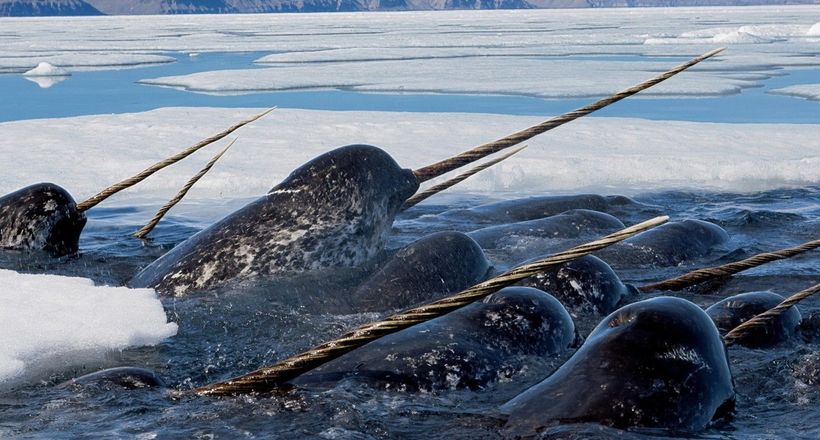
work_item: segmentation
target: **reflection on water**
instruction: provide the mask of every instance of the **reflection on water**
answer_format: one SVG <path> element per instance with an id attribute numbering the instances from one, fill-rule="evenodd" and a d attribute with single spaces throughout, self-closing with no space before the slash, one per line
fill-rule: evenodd
<path id="1" fill-rule="evenodd" d="M 40 88 L 45 89 L 50 88 L 59 83 L 69 79 L 69 75 L 63 75 L 59 76 L 22 76 L 27 80 L 36 83 Z"/>

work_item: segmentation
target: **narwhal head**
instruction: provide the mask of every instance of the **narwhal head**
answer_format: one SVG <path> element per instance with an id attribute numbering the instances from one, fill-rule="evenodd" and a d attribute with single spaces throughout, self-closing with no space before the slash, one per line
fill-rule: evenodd
<path id="1" fill-rule="evenodd" d="M 226 136 L 237 129 L 266 115 L 271 109 L 235 125 L 222 132 L 201 141 L 174 155 L 164 159 L 147 168 L 140 173 L 108 187 L 92 197 L 78 203 L 66 190 L 52 183 L 37 183 L 0 197 L 0 249 L 6 249 L 26 251 L 35 250 L 44 250 L 57 257 L 78 253 L 79 238 L 87 220 L 85 212 L 118 192 L 135 185 L 156 172 L 181 160 L 200 149 Z"/>
<path id="2" fill-rule="evenodd" d="M 271 207 L 277 211 L 268 234 L 270 250 L 280 247 L 289 248 L 299 243 L 298 261 L 275 258 L 281 270 L 297 270 L 354 266 L 372 257 L 382 249 L 395 217 L 403 203 L 417 191 L 419 183 L 411 170 L 401 168 L 384 150 L 368 145 L 350 145 L 335 149 L 317 157 L 298 168 L 267 194 L 263 203 L 276 205 Z M 284 256 L 292 253 L 282 249 L 280 253 Z"/>
<path id="3" fill-rule="evenodd" d="M 80 234 L 86 222 L 86 215 L 77 208 L 75 201 L 67 191 L 59 186 L 51 183 L 38 183 L 0 197 L 0 247 L 8 249 L 27 250 L 43 250 L 55 256 L 77 254 Z"/>
<path id="4" fill-rule="evenodd" d="M 332 204 L 338 202 L 340 197 L 355 197 L 355 202 L 373 206 L 379 205 L 394 213 L 402 203 L 415 193 L 420 185 L 412 170 L 401 168 L 389 154 L 374 146 L 357 144 L 340 147 L 318 156 L 295 170 L 268 193 L 289 192 Z"/>

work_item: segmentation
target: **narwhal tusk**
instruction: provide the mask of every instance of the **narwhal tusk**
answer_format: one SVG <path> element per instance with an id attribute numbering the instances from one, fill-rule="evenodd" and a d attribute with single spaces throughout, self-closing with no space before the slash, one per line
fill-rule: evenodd
<path id="1" fill-rule="evenodd" d="M 235 142 L 238 139 L 234 139 L 229 145 L 211 159 L 202 170 L 201 170 L 188 181 L 171 200 L 161 207 L 150 221 L 133 235 L 138 238 L 143 238 L 149 234 L 168 211 L 180 201 L 181 201 L 193 185 L 197 183 L 214 165 Z"/>
<path id="2" fill-rule="evenodd" d="M 401 208 L 401 211 L 408 209 L 426 199 L 459 183 L 475 174 L 500 162 L 512 156 L 528 147 L 525 145 L 506 154 L 477 166 L 455 177 L 416 194 L 407 200 Z"/>
<path id="3" fill-rule="evenodd" d="M 595 102 L 553 118 L 534 126 L 489 143 L 481 145 L 458 155 L 413 171 L 420 183 L 426 181 L 461 167 L 484 157 L 520 143 L 540 134 L 605 107 L 655 85 L 721 52 L 726 48 L 719 48 L 706 53 L 659 75 L 651 79 Z"/>
<path id="4" fill-rule="evenodd" d="M 248 119 L 244 120 L 225 130 L 201 141 L 176 154 L 154 164 L 136 175 L 115 184 L 103 190 L 94 196 L 77 204 L 77 210 L 82 212 L 95 206 L 107 198 L 142 181 L 156 172 L 181 160 L 192 154 L 202 148 L 227 136 L 236 130 L 250 123 L 255 121 L 273 111 L 277 107 L 274 107 Z"/>

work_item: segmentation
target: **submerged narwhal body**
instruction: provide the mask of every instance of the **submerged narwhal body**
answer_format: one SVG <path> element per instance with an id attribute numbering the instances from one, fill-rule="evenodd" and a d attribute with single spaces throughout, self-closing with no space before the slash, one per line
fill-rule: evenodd
<path id="1" fill-rule="evenodd" d="M 84 213 L 78 209 L 73 197 L 64 189 L 52 183 L 38 183 L 0 197 L 0 248 L 18 250 L 43 250 L 55 256 L 62 256 L 78 253 L 79 238 L 87 219 Z"/>
<path id="2" fill-rule="evenodd" d="M 232 279 L 274 274 L 294 273 L 331 267 L 347 267 L 360 265 L 376 255 L 383 247 L 394 218 L 404 201 L 417 191 L 419 183 L 411 170 L 401 168 L 384 150 L 368 145 L 352 145 L 339 148 L 319 156 L 297 169 L 265 195 L 226 217 L 180 244 L 140 272 L 130 283 L 135 287 L 153 287 L 164 293 L 179 295 L 194 290 L 217 287 Z"/>

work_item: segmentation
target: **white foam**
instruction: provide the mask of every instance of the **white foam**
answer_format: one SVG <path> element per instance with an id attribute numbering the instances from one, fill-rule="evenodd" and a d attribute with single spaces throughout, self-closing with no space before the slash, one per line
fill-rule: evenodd
<path id="1" fill-rule="evenodd" d="M 86 364 L 100 363 L 111 352 L 129 347 L 153 345 L 177 333 L 176 323 L 168 323 L 162 305 L 152 289 L 135 289 L 95 286 L 91 280 L 50 275 L 21 274 L 10 270 L 0 270 L 0 322 L 4 323 L 0 335 L 0 389 L 6 389 L 51 373 L 63 371 Z"/>
<path id="2" fill-rule="evenodd" d="M 53 65 L 47 62 L 40 62 L 37 67 L 34 68 L 25 72 L 23 75 L 31 77 L 40 77 L 69 76 L 70 74 L 67 70 Z"/>
<path id="3" fill-rule="evenodd" d="M 513 193 L 576 192 L 586 189 L 631 193 L 669 188 L 716 189 L 746 191 L 820 183 L 820 147 L 820 124 L 729 124 L 586 117 L 528 141 L 530 147 L 496 167 L 476 175 L 451 190 L 488 194 Z M 532 125 L 550 116 L 536 117 L 449 113 L 346 112 L 277 109 L 266 117 L 237 131 L 238 142 L 191 191 L 183 204 L 201 204 L 196 210 L 211 209 L 213 218 L 225 214 L 223 201 L 260 196 L 304 162 L 335 147 L 360 142 L 384 147 L 403 167 L 415 168 Z M 64 186 L 79 200 L 94 194 L 103 187 L 137 173 L 154 162 L 255 113 L 261 109 L 166 108 L 140 113 L 19 121 L 0 124 L 0 151 L 8 151 L 0 165 L 0 195 L 32 183 L 50 181 Z M 105 204 L 125 204 L 137 200 L 160 204 L 169 198 L 224 145 L 227 139 L 113 197 Z M 54 160 L 55 155 L 73 160 Z"/>

